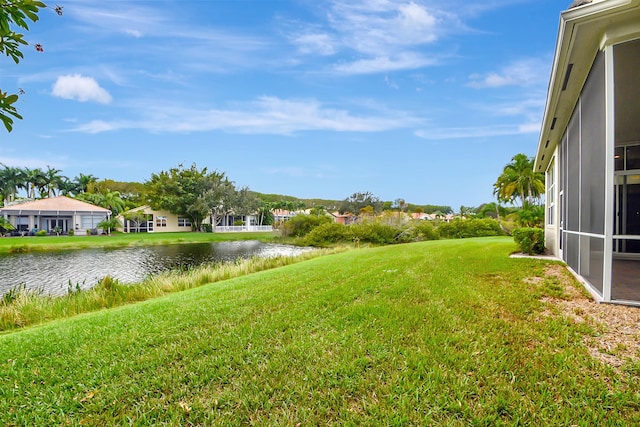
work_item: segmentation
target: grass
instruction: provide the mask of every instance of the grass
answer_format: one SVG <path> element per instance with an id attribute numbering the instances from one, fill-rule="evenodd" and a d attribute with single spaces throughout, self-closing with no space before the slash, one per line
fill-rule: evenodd
<path id="1" fill-rule="evenodd" d="M 616 371 L 591 358 L 582 339 L 596 333 L 591 326 L 555 314 L 541 298 L 559 289 L 525 279 L 542 276 L 548 261 L 507 257 L 516 248 L 509 238 L 483 238 L 479 239 L 438 241 L 353 250 L 231 279 L 139 303 L 56 321 L 0 336 L 0 425 L 276 425 L 454 425 L 637 425 L 640 421 L 639 365 Z"/>
<path id="2" fill-rule="evenodd" d="M 37 236 L 0 238 L 0 253 L 21 253 L 35 251 L 82 249 L 96 247 L 115 247 L 161 245 L 179 243 L 191 243 L 248 240 L 259 240 L 265 242 L 271 242 L 278 238 L 278 234 L 274 232 L 255 232 L 221 233 L 176 232 L 174 233 L 114 233 L 109 236 Z"/>
<path id="3" fill-rule="evenodd" d="M 200 286 L 298 262 L 342 250 L 337 248 L 331 250 L 317 250 L 290 257 L 256 257 L 229 262 L 205 265 L 184 270 L 176 270 L 148 277 L 140 283 L 132 284 L 124 284 L 108 276 L 99 281 L 97 285 L 87 290 L 74 289 L 69 282 L 68 294 L 61 296 L 51 296 L 28 290 L 23 285 L 12 289 L 0 297 L 0 332 L 11 330 L 107 308 L 112 308 L 127 304 L 146 300 Z"/>

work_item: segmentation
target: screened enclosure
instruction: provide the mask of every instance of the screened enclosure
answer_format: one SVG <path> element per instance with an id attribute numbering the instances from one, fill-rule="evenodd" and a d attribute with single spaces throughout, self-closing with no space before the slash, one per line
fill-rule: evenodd
<path id="1" fill-rule="evenodd" d="M 613 45 L 615 91 L 614 92 L 615 130 L 613 208 L 613 227 L 611 300 L 629 300 L 640 301 L 640 75 L 638 71 L 640 66 L 640 40 Z"/>
<path id="2" fill-rule="evenodd" d="M 603 291 L 604 250 L 605 242 L 605 199 L 606 137 L 603 117 L 605 116 L 605 66 L 604 55 L 602 52 L 597 55 L 586 82 L 561 141 L 559 148 L 560 169 L 559 190 L 562 208 L 560 225 L 561 241 L 560 251 L 568 265 L 587 280 L 602 297 Z"/>
<path id="3" fill-rule="evenodd" d="M 640 302 L 640 72 L 640 39 L 612 46 L 608 53 L 613 56 L 613 119 L 614 137 L 612 149 L 607 150 L 607 109 L 606 54 L 603 50 L 597 54 L 559 145 L 557 153 L 558 171 L 557 193 L 559 217 L 558 255 L 577 273 L 585 279 L 597 295 L 604 300 Z M 607 156 L 613 153 L 613 161 L 607 163 Z M 606 227 L 610 221 L 612 229 L 610 235 Z M 548 213 L 547 220 L 551 224 L 554 220 Z M 614 183 L 610 188 L 606 182 Z"/>

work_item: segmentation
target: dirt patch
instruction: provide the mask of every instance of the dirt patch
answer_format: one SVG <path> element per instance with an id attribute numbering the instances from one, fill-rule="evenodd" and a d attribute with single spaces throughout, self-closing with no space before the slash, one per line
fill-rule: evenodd
<path id="1" fill-rule="evenodd" d="M 545 270 L 545 277 L 555 278 L 563 288 L 563 298 L 552 298 L 548 297 L 543 299 L 554 307 L 563 315 L 578 323 L 586 322 L 593 325 L 597 331 L 597 335 L 585 337 L 584 342 L 593 357 L 615 368 L 619 368 L 627 362 L 640 361 L 640 308 L 620 305 L 596 303 L 563 265 L 556 264 L 548 266 Z M 540 278 L 528 278 L 527 283 L 540 284 Z M 551 311 L 546 311 L 541 315 L 546 316 L 551 315 Z"/>

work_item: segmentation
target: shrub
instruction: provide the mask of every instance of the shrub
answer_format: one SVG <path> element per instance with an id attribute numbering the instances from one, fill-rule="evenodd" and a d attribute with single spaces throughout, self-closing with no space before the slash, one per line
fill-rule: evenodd
<path id="1" fill-rule="evenodd" d="M 305 243 L 311 246 L 316 246 L 320 247 L 335 243 L 344 242 L 350 242 L 352 239 L 352 234 L 349 227 L 339 223 L 329 222 L 331 223 L 325 223 L 311 230 L 306 236 Z"/>
<path id="2" fill-rule="evenodd" d="M 544 206 L 541 206 L 528 203 L 525 203 L 521 209 L 515 213 L 516 218 L 519 225 L 524 228 L 537 228 L 541 227 L 544 223 L 544 217 L 545 213 Z"/>
<path id="3" fill-rule="evenodd" d="M 441 237 L 450 238 L 465 238 L 476 237 L 497 236 L 504 235 L 499 223 L 495 219 L 489 218 L 485 218 L 479 219 L 475 218 L 473 219 L 457 219 L 447 223 L 441 223 L 438 227 L 438 231 Z"/>
<path id="4" fill-rule="evenodd" d="M 518 228 L 513 231 L 513 237 L 521 252 L 528 254 L 543 254 L 545 249 L 544 244 L 544 230 L 540 228 Z"/>
<path id="5" fill-rule="evenodd" d="M 43 229 L 39 230 L 34 234 L 37 236 L 45 236 L 47 235 L 47 231 Z"/>
<path id="6" fill-rule="evenodd" d="M 423 220 L 418 220 L 413 222 L 410 228 L 404 233 L 408 236 L 410 240 L 415 241 L 437 240 L 440 238 L 440 234 L 438 230 L 432 222 Z"/>
<path id="7" fill-rule="evenodd" d="M 313 229 L 323 224 L 332 222 L 332 219 L 328 216 L 302 215 L 297 215 L 280 225 L 281 234 L 285 237 L 302 237 L 308 234 Z"/>
<path id="8" fill-rule="evenodd" d="M 383 244 L 391 244 L 396 243 L 397 237 L 401 234 L 403 230 L 389 225 L 373 222 L 375 223 L 357 224 L 351 225 L 351 230 L 355 239 L 362 243 Z"/>
<path id="9" fill-rule="evenodd" d="M 73 229 L 69 229 L 68 231 L 68 235 L 70 236 L 74 236 L 74 231 Z"/>

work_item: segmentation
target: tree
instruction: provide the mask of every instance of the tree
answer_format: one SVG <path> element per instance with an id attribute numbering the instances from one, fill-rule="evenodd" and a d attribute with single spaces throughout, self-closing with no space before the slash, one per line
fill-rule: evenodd
<path id="1" fill-rule="evenodd" d="M 215 227 L 218 223 L 218 218 L 222 218 L 226 219 L 233 211 L 237 205 L 236 198 L 236 193 L 234 184 L 223 175 L 210 177 L 206 185 L 206 190 L 203 196 L 212 217 L 212 226 Z M 230 225 L 225 223 L 224 225 Z"/>
<path id="2" fill-rule="evenodd" d="M 2 232 L 14 230 L 15 228 L 9 221 L 9 220 L 4 217 L 0 216 L 0 231 L 2 231 Z"/>
<path id="3" fill-rule="evenodd" d="M 64 196 L 75 195 L 80 193 L 77 183 L 71 180 L 64 176 L 62 176 L 58 185 L 59 194 Z"/>
<path id="4" fill-rule="evenodd" d="M 111 233 L 111 229 L 116 230 L 122 226 L 122 225 L 118 219 L 114 216 L 111 217 L 106 219 L 97 224 L 97 227 L 107 231 L 107 234 L 110 235 Z"/>
<path id="5" fill-rule="evenodd" d="M 545 192 L 544 175 L 533 171 L 533 159 L 521 153 L 514 156 L 511 161 L 504 167 L 503 171 L 494 184 L 494 194 L 497 198 L 499 202 L 512 203 L 518 200 L 520 201 L 520 206 L 524 206 L 525 202 L 531 204 L 539 204 L 541 196 Z"/>
<path id="6" fill-rule="evenodd" d="M 46 178 L 44 172 L 39 168 L 30 169 L 25 167 L 24 171 L 27 193 L 27 198 L 35 199 L 36 189 L 40 191 L 44 188 Z"/>
<path id="7" fill-rule="evenodd" d="M 29 31 L 29 21 L 34 23 L 38 21 L 40 9 L 45 8 L 46 4 L 40 1 L 34 0 L 0 0 L 0 54 L 2 53 L 11 58 L 17 65 L 24 56 L 20 48 L 29 44 L 24 38 L 24 34 L 18 31 Z M 13 128 L 13 119 L 22 119 L 14 104 L 19 100 L 18 94 L 10 94 L 0 89 L 0 119 L 9 133 Z M 44 50 L 41 44 L 37 43 L 34 46 L 37 52 L 41 52 Z M 62 15 L 62 7 L 57 5 L 54 9 L 58 15 Z"/>
<path id="8" fill-rule="evenodd" d="M 259 225 L 269 225 L 273 223 L 274 217 L 272 211 L 273 207 L 273 203 L 264 200 L 260 200 L 260 205 L 258 210 L 259 218 Z"/>
<path id="9" fill-rule="evenodd" d="M 339 211 L 342 214 L 349 212 L 354 214 L 358 214 L 362 208 L 369 206 L 373 208 L 375 212 L 379 212 L 382 206 L 380 199 L 369 192 L 356 192 L 351 195 L 340 204 Z"/>
<path id="10" fill-rule="evenodd" d="M 259 211 L 260 205 L 260 199 L 252 192 L 245 186 L 236 191 L 237 196 L 235 201 L 235 205 L 234 213 L 240 215 L 250 215 L 255 213 Z"/>
<path id="11" fill-rule="evenodd" d="M 405 200 L 401 198 L 397 198 L 393 203 L 392 208 L 398 211 L 403 212 L 407 209 L 408 206 Z"/>
<path id="12" fill-rule="evenodd" d="M 21 168 L 2 165 L 3 167 L 0 171 L 0 194 L 3 202 L 5 203 L 15 200 L 18 188 L 26 188 L 25 177 L 24 171 Z"/>
<path id="13" fill-rule="evenodd" d="M 87 190 L 90 184 L 97 182 L 98 178 L 90 174 L 86 175 L 81 173 L 73 179 L 76 186 L 77 193 L 83 193 L 87 192 Z"/>
<path id="14" fill-rule="evenodd" d="M 126 221 L 132 222 L 135 228 L 138 233 L 140 232 L 140 226 L 145 222 L 149 221 L 149 215 L 144 213 L 144 211 L 140 210 L 136 210 L 132 212 L 128 211 L 123 213 L 122 215 Z"/>
<path id="15" fill-rule="evenodd" d="M 103 202 L 100 206 L 110 210 L 114 216 L 116 216 L 125 209 L 125 204 L 124 200 L 120 197 L 120 193 L 117 191 L 110 191 L 107 189 L 105 193 L 102 194 L 103 198 Z"/>
<path id="16" fill-rule="evenodd" d="M 475 210 L 474 207 L 471 207 L 462 205 L 461 204 L 459 213 L 461 217 L 469 217 L 474 215 L 475 214 Z"/>
<path id="17" fill-rule="evenodd" d="M 233 186 L 226 178 L 223 173 L 207 172 L 207 168 L 200 170 L 193 163 L 191 167 L 187 169 L 180 165 L 167 171 L 163 171 L 157 174 L 152 174 L 151 179 L 145 183 L 149 205 L 153 208 L 167 210 L 175 214 L 185 216 L 190 219 L 193 229 L 199 229 L 203 221 L 214 209 L 227 210 L 232 201 Z"/>
<path id="18" fill-rule="evenodd" d="M 64 178 L 60 174 L 61 170 L 56 169 L 49 166 L 47 166 L 47 171 L 43 171 L 43 190 L 46 190 L 47 197 L 56 196 L 56 190 L 60 188 Z"/>

